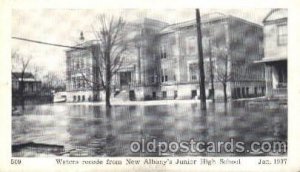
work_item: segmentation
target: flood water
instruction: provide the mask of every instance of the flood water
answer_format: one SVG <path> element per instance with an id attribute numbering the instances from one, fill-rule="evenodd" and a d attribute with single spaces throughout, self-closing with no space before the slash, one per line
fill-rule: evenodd
<path id="1" fill-rule="evenodd" d="M 208 104 L 208 109 L 206 113 L 200 110 L 200 103 L 182 103 L 162 105 L 149 105 L 145 106 L 141 105 L 113 106 L 109 112 L 104 105 L 86 104 L 52 104 L 31 106 L 27 106 L 20 116 L 12 116 L 12 144 L 18 147 L 13 150 L 12 155 L 18 157 L 43 156 L 159 156 L 156 153 L 142 152 L 135 153 L 130 151 L 130 143 L 134 141 L 149 140 L 172 142 L 188 141 L 192 139 L 196 141 L 209 141 L 214 142 L 221 141 L 225 142 L 232 138 L 236 141 L 241 141 L 248 143 L 255 141 L 287 141 L 287 107 L 266 108 L 258 107 L 246 108 L 245 103 L 237 102 L 225 105 L 221 103 L 213 104 Z M 238 155 L 245 156 L 274 155 L 270 153 L 222 153 L 178 152 L 166 152 L 160 156 L 233 156 Z"/>

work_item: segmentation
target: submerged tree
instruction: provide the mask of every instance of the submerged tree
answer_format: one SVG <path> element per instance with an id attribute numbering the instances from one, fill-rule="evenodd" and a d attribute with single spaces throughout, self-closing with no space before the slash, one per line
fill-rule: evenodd
<path id="1" fill-rule="evenodd" d="M 105 15 L 99 15 L 97 18 L 96 24 L 92 26 L 95 37 L 98 43 L 99 56 L 95 60 L 97 65 L 95 72 L 99 74 L 100 80 L 98 84 L 105 90 L 105 97 L 106 107 L 111 107 L 110 99 L 111 93 L 112 78 L 119 70 L 123 63 L 126 56 L 126 53 L 128 49 L 128 41 L 126 40 L 127 32 L 125 27 L 126 23 L 121 16 L 117 20 L 113 16 L 109 17 Z"/>
<path id="2" fill-rule="evenodd" d="M 22 55 L 16 50 L 12 50 L 11 54 L 12 66 L 12 72 L 19 72 L 20 74 L 20 76 L 15 76 L 19 79 L 18 95 L 21 102 L 22 108 L 24 108 L 25 94 L 24 96 L 25 86 L 25 82 L 24 80 L 26 76 L 26 73 L 30 71 L 30 63 L 32 59 L 32 57 L 30 56 L 26 56 Z"/>
<path id="3" fill-rule="evenodd" d="M 223 87 L 224 101 L 226 104 L 228 99 L 227 96 L 227 83 L 231 81 L 233 77 L 232 72 L 231 73 L 229 66 L 230 68 L 228 53 L 226 49 L 223 49 L 218 52 L 217 53 L 216 65 L 215 69 L 216 75 L 215 77 L 217 81 L 221 83 Z"/>
<path id="4" fill-rule="evenodd" d="M 215 60 L 215 64 L 213 68 L 215 72 L 215 79 L 216 81 L 221 83 L 223 87 L 224 102 L 227 103 L 228 100 L 227 89 L 229 83 L 235 81 L 244 81 L 249 79 L 249 70 L 250 72 L 254 66 L 255 68 L 255 64 L 248 60 L 243 58 L 231 58 L 226 48 L 218 48 L 220 49 L 215 48 L 213 52 L 214 52 L 216 58 Z"/>

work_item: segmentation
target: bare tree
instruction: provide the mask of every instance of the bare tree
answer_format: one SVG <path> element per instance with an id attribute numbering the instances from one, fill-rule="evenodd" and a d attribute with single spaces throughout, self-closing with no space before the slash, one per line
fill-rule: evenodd
<path id="1" fill-rule="evenodd" d="M 35 80 L 40 80 L 42 77 L 42 71 L 43 71 L 42 67 L 36 65 L 32 65 L 31 63 L 29 70 L 27 71 L 30 71 L 33 75 Z"/>
<path id="2" fill-rule="evenodd" d="M 229 71 L 229 58 L 226 50 L 224 51 L 221 50 L 218 54 L 217 56 L 216 65 L 216 70 L 215 68 L 216 74 L 216 80 L 221 83 L 223 87 L 224 101 L 226 104 L 228 100 L 227 95 L 227 83 L 232 80 L 233 77 L 232 72 Z"/>
<path id="3" fill-rule="evenodd" d="M 20 73 L 20 78 L 18 92 L 18 96 L 20 96 L 20 97 L 22 108 L 24 108 L 24 104 L 25 98 L 24 94 L 25 86 L 24 80 L 25 76 L 25 73 L 29 71 L 29 66 L 32 59 L 32 57 L 30 56 L 26 56 L 22 55 L 16 50 L 12 50 L 11 54 L 12 62 L 12 70 L 15 71 L 19 71 Z M 17 76 L 17 79 L 19 79 L 19 76 Z"/>
<path id="4" fill-rule="evenodd" d="M 43 81 L 42 79 L 43 84 L 43 88 L 47 90 L 49 92 L 53 90 L 56 92 L 59 91 L 63 91 L 65 90 L 65 86 L 64 79 L 57 74 L 58 73 L 50 72 L 51 71 L 47 72 L 43 77 Z"/>
<path id="5" fill-rule="evenodd" d="M 126 37 L 127 33 L 125 28 L 126 22 L 120 16 L 117 20 L 113 16 L 109 17 L 105 15 L 98 15 L 97 18 L 96 24 L 92 26 L 94 34 L 96 39 L 99 43 L 99 57 L 95 59 L 97 64 L 96 71 L 99 74 L 100 78 L 99 84 L 105 89 L 105 94 L 106 94 L 105 98 L 106 106 L 111 107 L 110 99 L 111 91 L 111 85 L 112 77 L 118 72 L 124 61 L 125 56 L 128 49 L 128 42 L 126 41 Z"/>
<path id="6" fill-rule="evenodd" d="M 228 83 L 237 80 L 241 81 L 242 80 L 247 80 L 249 77 L 249 71 L 255 64 L 251 63 L 251 61 L 248 61 L 244 59 L 233 59 L 229 57 L 228 49 L 224 48 L 218 48 L 220 49 L 215 48 L 214 51 L 216 57 L 215 62 L 213 69 L 215 72 L 215 79 L 216 81 L 221 83 L 223 87 L 224 102 L 227 103 L 228 99 L 227 93 L 227 89 Z M 231 69 L 234 68 L 234 70 Z"/>

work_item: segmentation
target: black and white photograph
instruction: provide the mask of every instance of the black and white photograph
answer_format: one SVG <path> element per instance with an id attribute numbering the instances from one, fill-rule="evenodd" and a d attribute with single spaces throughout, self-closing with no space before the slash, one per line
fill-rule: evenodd
<path id="1" fill-rule="evenodd" d="M 198 0 L 126 0 L 91 0 L 87 1 L 55 0 L 0 0 L 0 115 L 0 171 L 16 172 L 21 171 L 151 171 L 251 171 L 282 172 L 299 171 L 300 149 L 299 125 L 300 119 L 298 101 L 300 97 L 300 62 L 299 58 L 300 25 L 298 21 L 300 3 L 295 0 L 267 0 L 263 1 L 255 0 L 248 1 L 232 0 L 225 1 L 215 0 L 208 1 Z"/>
<path id="2" fill-rule="evenodd" d="M 11 25 L 11 149 L 12 157 L 191 157 L 230 157 L 287 156 L 288 144 L 288 102 L 287 98 L 288 78 L 287 52 L 288 40 L 288 9 L 284 8 L 206 9 L 185 9 L 13 9 Z"/>
<path id="3" fill-rule="evenodd" d="M 248 9 L 190 9 L 13 9 L 11 25 L 11 127 L 11 149 L 12 157 L 173 157 L 196 156 L 204 157 L 263 156 L 287 156 L 288 144 L 287 130 L 288 108 L 287 94 L 288 78 L 287 55 L 288 37 L 288 9 L 282 8 Z"/>

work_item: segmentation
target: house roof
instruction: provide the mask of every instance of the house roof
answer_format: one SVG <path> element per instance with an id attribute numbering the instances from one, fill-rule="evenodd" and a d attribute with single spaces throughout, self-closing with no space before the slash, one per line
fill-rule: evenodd
<path id="1" fill-rule="evenodd" d="M 12 77 L 17 78 L 18 79 L 22 77 L 22 73 L 20 72 L 12 72 Z M 23 78 L 34 78 L 33 74 L 29 72 L 25 72 L 23 76 Z"/>
<path id="2" fill-rule="evenodd" d="M 274 9 L 270 11 L 266 16 L 263 21 L 263 23 L 265 23 L 269 21 L 272 21 L 276 20 L 286 18 L 288 17 L 288 13 L 287 9 Z"/>
<path id="3" fill-rule="evenodd" d="M 37 80 L 36 80 L 32 73 L 28 72 L 25 72 L 23 75 L 23 81 L 30 82 L 42 82 Z M 16 80 L 21 81 L 22 79 L 22 73 L 20 72 L 12 72 L 12 76 L 11 76 L 14 81 Z"/>
<path id="4" fill-rule="evenodd" d="M 280 58 L 264 58 L 258 61 L 254 61 L 254 63 L 267 63 L 281 61 L 287 61 L 287 57 L 282 57 Z"/>

